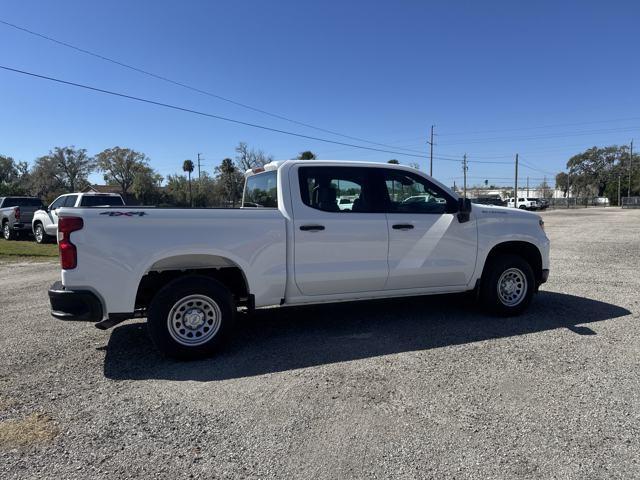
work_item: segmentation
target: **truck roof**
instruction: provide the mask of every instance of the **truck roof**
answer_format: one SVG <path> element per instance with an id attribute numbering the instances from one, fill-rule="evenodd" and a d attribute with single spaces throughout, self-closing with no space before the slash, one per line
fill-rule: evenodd
<path id="1" fill-rule="evenodd" d="M 77 195 L 86 196 L 121 196 L 120 194 L 116 193 L 112 193 L 92 192 L 74 192 L 72 193 L 68 193 L 60 195 L 61 196 Z"/>
<path id="2" fill-rule="evenodd" d="M 273 161 L 264 165 L 264 166 L 246 170 L 245 177 L 247 177 L 267 171 L 277 170 L 285 165 L 305 164 L 306 165 L 329 166 L 334 165 L 349 166 L 349 165 L 362 167 L 381 168 L 381 167 L 405 171 L 413 172 L 419 171 L 410 166 L 398 164 L 392 164 L 381 162 L 346 160 L 299 160 L 283 160 Z M 428 177 L 439 186 L 444 189 L 455 197 L 459 195 L 442 183 L 424 172 L 420 171 L 419 172 Z"/>
<path id="3" fill-rule="evenodd" d="M 379 162 L 356 160 L 306 160 L 291 159 L 287 160 L 276 160 L 268 163 L 261 167 L 245 170 L 245 176 L 261 173 L 265 171 L 277 170 L 285 164 L 300 164 L 300 163 L 308 165 L 351 165 L 377 167 L 394 168 L 401 170 L 406 170 L 408 169 L 415 170 L 414 168 L 406 165 L 396 164 L 391 164 L 383 162 Z"/>

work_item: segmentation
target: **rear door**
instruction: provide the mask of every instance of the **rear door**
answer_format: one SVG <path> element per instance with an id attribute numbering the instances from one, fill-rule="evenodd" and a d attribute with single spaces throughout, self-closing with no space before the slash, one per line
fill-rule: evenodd
<path id="1" fill-rule="evenodd" d="M 401 289 L 458 286 L 466 285 L 470 281 L 475 268 L 477 249 L 477 227 L 474 219 L 464 223 L 459 222 L 456 215 L 457 207 L 457 200 L 438 186 L 416 173 L 393 169 L 382 169 L 388 201 L 386 209 L 389 233 L 389 277 L 385 288 L 390 290 Z"/>
<path id="2" fill-rule="evenodd" d="M 388 233 L 386 217 L 380 206 L 380 182 L 376 181 L 376 168 L 333 166 L 295 166 L 292 172 L 291 192 L 294 209 L 294 272 L 296 285 L 304 295 L 324 295 L 383 290 L 388 276 L 387 254 L 388 250 Z"/>

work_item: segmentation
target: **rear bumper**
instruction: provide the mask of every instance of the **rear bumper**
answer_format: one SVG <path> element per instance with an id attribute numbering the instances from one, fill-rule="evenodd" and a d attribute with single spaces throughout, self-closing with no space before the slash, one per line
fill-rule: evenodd
<path id="1" fill-rule="evenodd" d="M 14 230 L 18 231 L 19 230 L 31 230 L 31 224 L 21 223 L 16 222 L 18 223 L 14 223 L 11 228 Z"/>
<path id="2" fill-rule="evenodd" d="M 93 292 L 86 290 L 70 290 L 65 288 L 59 280 L 50 287 L 48 291 L 51 307 L 51 315 L 59 320 L 100 322 L 103 318 L 103 312 L 102 305 L 99 299 Z"/>

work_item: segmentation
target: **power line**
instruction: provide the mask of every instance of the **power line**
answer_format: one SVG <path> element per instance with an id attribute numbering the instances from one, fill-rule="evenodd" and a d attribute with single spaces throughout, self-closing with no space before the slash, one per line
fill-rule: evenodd
<path id="1" fill-rule="evenodd" d="M 279 129 L 209 113 L 165 103 L 99 88 L 60 79 L 0 65 L 0 69 L 38 78 L 54 82 L 127 99 L 150 104 L 202 116 L 273 132 L 321 142 L 339 145 L 360 149 L 375 151 L 418 158 L 428 158 L 427 156 L 389 150 L 385 150 L 366 146 L 347 143 L 303 134 Z"/>
<path id="2" fill-rule="evenodd" d="M 509 140 L 534 140 L 548 138 L 561 138 L 573 136 L 589 135 L 605 133 L 612 133 L 633 131 L 638 129 L 639 127 L 623 127 L 625 128 L 607 129 L 578 131 L 576 132 L 566 132 L 554 134 L 541 135 L 531 136 L 497 137 L 481 139 L 477 139 L 468 141 L 451 142 L 442 144 L 440 145 L 462 145 Z"/>
<path id="3" fill-rule="evenodd" d="M 412 149 L 394 146 L 345 134 L 332 130 L 319 127 L 264 110 L 190 85 L 149 71 L 71 44 L 46 35 L 0 19 L 0 23 L 15 29 L 79 52 L 139 73 L 210 97 L 250 110 L 298 125 L 333 135 L 349 139 L 389 148 L 409 151 L 415 153 L 421 153 L 420 151 Z"/>
<path id="4" fill-rule="evenodd" d="M 554 173 L 540 169 L 536 167 L 534 167 L 525 162 L 521 160 L 520 161 L 520 165 L 521 163 L 524 167 L 549 175 L 555 175 L 555 173 Z"/>
<path id="5" fill-rule="evenodd" d="M 488 133 L 494 133 L 514 131 L 519 131 L 539 129 L 552 128 L 571 126 L 577 126 L 594 124 L 611 123 L 640 120 L 640 117 L 629 117 L 625 118 L 582 122 L 559 124 L 554 124 L 525 127 L 502 129 L 496 129 L 479 131 L 459 132 L 441 134 L 445 136 L 474 135 Z"/>

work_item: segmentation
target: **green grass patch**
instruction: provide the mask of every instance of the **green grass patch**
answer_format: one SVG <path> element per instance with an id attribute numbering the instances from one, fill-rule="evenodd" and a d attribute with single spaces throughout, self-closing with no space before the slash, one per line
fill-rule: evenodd
<path id="1" fill-rule="evenodd" d="M 0 258 L 10 259 L 11 258 L 17 259 L 21 257 L 56 258 L 58 257 L 58 248 L 57 244 L 38 244 L 33 241 L 26 240 L 8 241 L 2 239 L 0 242 Z"/>

